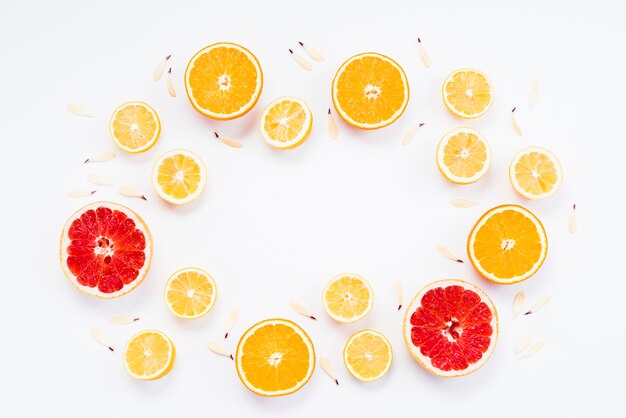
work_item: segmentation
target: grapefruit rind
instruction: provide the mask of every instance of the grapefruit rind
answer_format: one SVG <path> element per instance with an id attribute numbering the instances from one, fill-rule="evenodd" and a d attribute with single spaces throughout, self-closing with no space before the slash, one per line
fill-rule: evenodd
<path id="1" fill-rule="evenodd" d="M 151 265 L 153 248 L 151 232 L 141 217 L 129 208 L 120 204 L 106 201 L 98 201 L 84 206 L 73 213 L 66 222 L 63 228 L 60 240 L 60 262 L 64 273 L 67 278 L 74 287 L 81 292 L 98 298 L 107 299 L 112 299 L 126 294 L 135 289 L 145 278 Z M 141 230 L 144 235 L 146 246 L 144 250 L 146 258 L 142 267 L 139 271 L 136 279 L 132 282 L 124 286 L 118 291 L 109 293 L 105 293 L 98 290 L 97 286 L 93 288 L 82 285 L 76 281 L 76 276 L 68 269 L 66 260 L 68 256 L 67 249 L 71 242 L 68 235 L 69 228 L 75 220 L 88 210 L 97 208 L 100 207 L 106 207 L 123 212 L 127 216 L 134 221 L 136 228 Z"/>
<path id="2" fill-rule="evenodd" d="M 403 327 L 403 335 L 406 347 L 414 359 L 423 367 L 431 373 L 440 377 L 451 378 L 465 376 L 475 372 L 481 368 L 490 358 L 495 348 L 499 334 L 498 323 L 498 317 L 496 307 L 484 291 L 471 283 L 462 280 L 454 279 L 446 279 L 433 282 L 424 287 L 416 294 L 407 307 L 404 318 Z M 487 304 L 492 313 L 492 318 L 490 323 L 492 330 L 491 338 L 489 347 L 482 355 L 481 359 L 464 370 L 456 370 L 444 371 L 433 366 L 430 358 L 421 354 L 420 348 L 413 345 L 411 337 L 411 328 L 410 319 L 413 314 L 421 304 L 422 297 L 430 290 L 440 287 L 444 288 L 449 286 L 460 286 L 465 289 L 473 291 L 481 297 L 481 301 Z"/>

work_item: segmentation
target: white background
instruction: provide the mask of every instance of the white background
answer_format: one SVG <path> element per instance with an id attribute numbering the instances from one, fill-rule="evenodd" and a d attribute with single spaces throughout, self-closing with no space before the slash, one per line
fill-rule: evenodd
<path id="1" fill-rule="evenodd" d="M 0 302 L 0 414 L 4 416 L 250 416 L 261 417 L 367 415 L 556 417 L 623 416 L 624 326 L 624 187 L 622 183 L 626 137 L 623 132 L 625 11 L 606 2 L 491 1 L 406 2 L 390 1 L 312 2 L 299 6 L 286 2 L 201 1 L 13 2 L 2 0 L 0 15 L 2 183 L 1 251 L 3 268 Z M 479 373 L 450 381 L 429 375 L 407 353 L 401 335 L 402 314 L 395 312 L 394 280 L 403 281 L 408 297 L 430 281 L 451 277 L 466 279 L 486 289 L 499 309 L 501 335 L 493 357 Z M 131 294 L 112 301 L 97 300 L 76 291 L 64 277 L 58 262 L 58 241 L 63 222 L 74 211 L 95 198 L 118 201 L 138 211 L 154 234 L 154 261 L 146 281 Z M 231 361 L 208 352 L 207 341 L 220 338 L 229 311 L 236 306 L 241 310 L 240 320 L 226 344 L 232 349 L 243 330 L 260 319 L 279 316 L 296 320 L 312 335 L 318 355 L 330 356 L 342 383 L 338 388 L 318 369 L 307 386 L 293 396 L 266 400 L 249 393 L 238 380 Z M 541 272 L 527 282 L 510 287 L 494 285 L 479 277 L 468 264 L 458 265 L 438 256 L 434 247 L 445 244 L 466 259 L 465 241 L 472 224 L 489 207 L 508 202 L 523 204 L 537 214 L 546 226 L 551 249 Z M 393 126 L 372 132 L 355 131 L 341 122 L 338 142 L 327 138 L 326 120 L 332 76 L 344 59 L 362 51 L 377 51 L 395 58 L 407 71 L 412 95 L 406 112 Z M 257 54 L 266 82 L 255 110 L 237 121 L 218 123 L 195 113 L 185 95 L 182 78 L 187 61 L 197 49 L 218 41 L 239 42 Z M 490 141 L 495 159 L 486 177 L 472 186 L 455 186 L 445 181 L 435 166 L 434 152 L 442 134 L 464 123 L 479 128 Z M 123 155 L 108 164 L 82 165 L 89 154 L 116 150 L 107 133 L 108 118 L 114 108 L 126 100 L 145 100 L 159 112 L 164 130 L 155 148 L 140 156 Z M 181 146 L 199 153 L 208 167 L 209 182 L 201 199 L 184 207 L 168 207 L 154 192 L 148 179 L 152 163 L 162 152 Z M 528 145 L 546 145 L 560 158 L 566 175 L 561 191 L 547 201 L 527 202 L 514 194 L 506 173 L 514 152 Z M 279 153 L 262 143 L 257 119 L 264 105 L 280 95 L 297 95 L 308 101 L 316 120 L 309 140 L 298 149 Z M 219 298 L 211 314 L 187 323 L 172 316 L 162 302 L 162 289 L 171 272 L 190 264 L 205 268 L 218 280 Z M 157 382 L 138 382 L 127 376 L 119 356 L 128 337 L 148 326 L 167 332 L 179 353 L 172 373 Z M 485 70 L 495 86 L 495 105 L 485 117 L 467 122 L 451 116 L 440 98 L 441 80 L 453 69 L 467 66 Z M 340 353 L 349 334 L 368 326 L 382 331 L 393 341 L 395 359 L 389 374 L 374 384 L 357 383 L 343 368 Z M 351 327 L 334 323 L 324 314 L 319 295 L 326 281 L 342 271 L 358 272 L 371 281 L 377 300 L 370 316 Z M 91 187 L 85 177 L 91 171 L 147 193 L 148 202 L 120 197 L 113 188 L 99 187 L 93 199 L 68 199 L 66 191 Z M 535 316 L 512 319 L 513 294 L 523 289 L 531 303 L 547 292 L 553 301 Z M 300 51 L 299 39 L 318 48 L 328 57 L 309 74 L 295 65 L 286 49 Z M 545 341 L 545 349 L 532 359 L 516 360 L 512 347 L 526 329 Z M 164 80 L 155 84 L 150 77 L 159 60 L 171 53 L 178 98 L 168 97 Z M 99 324 L 118 349 L 112 354 L 95 342 L 87 330 Z M 321 318 L 317 323 L 296 315 L 287 304 L 295 297 Z M 212 138 L 212 129 L 245 142 L 241 150 L 227 148 Z M 579 233 L 570 236 L 565 225 L 572 203 L 578 203 Z M 432 56 L 432 68 L 423 68 L 415 46 L 419 35 Z M 106 322 L 113 315 L 139 315 L 140 322 L 117 328 Z M 543 91 L 532 112 L 526 101 L 532 81 L 539 80 Z M 93 120 L 67 114 L 66 103 L 79 103 L 96 116 Z M 418 122 L 427 123 L 408 147 L 400 146 L 402 135 Z M 447 202 L 461 197 L 479 200 L 479 207 L 455 210 Z M 510 111 L 516 105 L 525 136 L 518 138 L 511 128 Z"/>

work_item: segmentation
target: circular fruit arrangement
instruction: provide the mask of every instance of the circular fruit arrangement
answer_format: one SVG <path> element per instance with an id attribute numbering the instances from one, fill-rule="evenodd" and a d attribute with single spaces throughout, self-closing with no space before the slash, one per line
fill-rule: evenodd
<path id="1" fill-rule="evenodd" d="M 156 112 L 152 107 L 145 103 L 137 101 L 132 101 L 120 105 L 113 113 L 111 117 L 109 129 L 113 142 L 124 151 L 131 153 L 139 153 L 147 151 L 155 145 L 161 130 L 161 126 L 159 118 Z"/>
<path id="2" fill-rule="evenodd" d="M 474 372 L 485 364 L 494 350 L 498 335 L 498 319 L 495 307 L 487 295 L 480 289 L 474 285 L 464 281 L 449 279 L 432 283 L 421 289 L 408 306 L 405 314 L 403 331 L 405 343 L 412 356 L 428 371 L 442 377 L 458 377 Z"/>
<path id="3" fill-rule="evenodd" d="M 185 71 L 185 86 L 190 102 L 197 111 L 211 118 L 222 120 L 228 120 L 242 116 L 252 109 L 258 100 L 262 89 L 263 81 L 262 71 L 259 63 L 255 56 L 245 48 L 237 44 L 222 42 L 205 47 L 196 53 L 191 59 Z"/>
<path id="4" fill-rule="evenodd" d="M 309 380 L 315 368 L 315 354 L 312 341 L 303 329 L 293 322 L 285 319 L 268 319 L 255 324 L 244 333 L 237 346 L 235 360 L 238 375 L 245 387 L 254 393 L 264 396 L 279 396 L 291 394 L 303 387 Z"/>
<path id="5" fill-rule="evenodd" d="M 440 171 L 447 179 L 454 183 L 461 184 L 469 184 L 477 181 L 485 175 L 491 163 L 491 151 L 486 139 L 478 130 L 468 127 L 461 127 L 448 132 L 441 140 L 437 148 L 436 154 L 437 158 L 437 164 Z"/>
<path id="6" fill-rule="evenodd" d="M 325 310 L 331 318 L 339 322 L 349 323 L 354 322 L 366 316 L 370 311 L 373 305 L 374 298 L 372 289 L 370 285 L 362 276 L 351 273 L 344 273 L 332 278 L 323 291 L 322 295 L 322 299 Z"/>
<path id="7" fill-rule="evenodd" d="M 207 177 L 205 165 L 198 155 L 190 151 L 180 149 L 176 149 L 168 152 L 160 156 L 154 164 L 152 171 L 152 184 L 159 196 L 168 202 L 174 204 L 179 205 L 191 202 L 200 196 L 203 191 L 206 184 Z"/>
<path id="8" fill-rule="evenodd" d="M 491 209 L 482 215 L 471 231 L 468 239 L 467 250 L 471 262 L 478 272 L 486 278 L 496 283 L 503 284 L 512 284 L 528 279 L 538 271 L 546 258 L 548 245 L 547 237 L 542 223 L 532 212 L 518 205 L 503 205 Z"/>
<path id="9" fill-rule="evenodd" d="M 60 246 L 61 265 L 66 276 L 77 289 L 90 295 L 102 298 L 113 298 L 129 292 L 141 283 L 148 271 L 152 257 L 152 239 L 146 224 L 135 212 L 124 206 L 109 202 L 96 202 L 83 207 L 70 216 L 65 224 L 61 235 Z"/>
<path id="10" fill-rule="evenodd" d="M 389 341 L 382 333 L 372 330 L 363 330 L 352 335 L 347 342 L 344 348 L 343 357 L 345 365 L 350 374 L 359 380 L 366 382 L 378 380 L 386 374 L 391 365 L 393 357 L 392 347 Z"/>
<path id="11" fill-rule="evenodd" d="M 129 375 L 138 380 L 156 380 L 166 375 L 172 368 L 174 363 L 176 352 L 174 344 L 164 333 L 154 330 L 144 330 L 134 336 L 128 341 L 123 354 L 123 363 Z"/>
<path id="12" fill-rule="evenodd" d="M 300 145 L 307 139 L 312 127 L 312 114 L 307 104 L 301 99 L 294 97 L 280 97 L 269 104 L 264 110 L 261 116 L 261 133 L 267 144 L 278 149 L 288 149 L 296 147 Z"/>
<path id="13" fill-rule="evenodd" d="M 509 172 L 509 176 L 511 183 L 516 191 L 525 198 L 532 199 L 543 199 L 553 195 L 560 187 L 562 180 L 562 170 L 559 162 L 555 155 L 547 149 L 540 147 L 528 147 L 515 155 L 510 165 Z"/>
<path id="14" fill-rule="evenodd" d="M 442 93 L 445 105 L 451 112 L 458 116 L 468 119 L 476 118 L 485 114 L 490 108 L 493 102 L 493 98 L 494 94 L 492 85 L 486 75 L 480 71 L 473 69 L 460 69 L 451 73 L 445 80 L 443 84 Z"/>
<path id="15" fill-rule="evenodd" d="M 335 75 L 332 85 L 332 99 L 335 107 L 340 116 L 350 125 L 363 129 L 375 129 L 384 127 L 391 124 L 399 118 L 407 107 L 409 96 L 409 84 L 403 69 L 392 59 L 381 54 L 375 53 L 363 53 L 354 56 L 344 62 Z"/>
<path id="16" fill-rule="evenodd" d="M 195 267 L 191 267 L 176 271 L 168 280 L 165 287 L 164 295 L 165 303 L 168 308 L 175 316 L 186 319 L 192 319 L 199 318 L 207 314 L 213 307 L 217 298 L 217 289 L 215 281 L 212 276 L 203 270 Z"/>

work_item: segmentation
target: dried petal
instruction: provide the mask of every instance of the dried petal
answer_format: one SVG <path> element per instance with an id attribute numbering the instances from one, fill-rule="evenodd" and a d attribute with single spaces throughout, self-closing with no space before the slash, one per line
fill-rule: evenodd
<path id="1" fill-rule="evenodd" d="M 571 234 L 575 234 L 577 227 L 576 206 L 574 203 L 568 219 L 568 229 Z"/>
<path id="2" fill-rule="evenodd" d="M 108 348 L 110 351 L 114 351 L 112 345 L 107 337 L 104 333 L 100 328 L 96 326 L 91 326 L 90 331 L 91 335 L 101 344 Z"/>
<path id="3" fill-rule="evenodd" d="M 402 282 L 396 281 L 395 284 L 395 291 L 398 303 L 398 306 L 397 311 L 400 311 L 403 305 L 404 300 L 404 296 L 403 287 L 401 283 Z"/>
<path id="4" fill-rule="evenodd" d="M 513 303 L 513 311 L 514 317 L 516 317 L 520 314 L 523 307 L 523 304 L 525 300 L 525 295 L 524 291 L 520 291 L 515 295 Z"/>
<path id="5" fill-rule="evenodd" d="M 467 208 L 472 207 L 478 204 L 480 202 L 477 202 L 465 199 L 452 199 L 450 202 L 451 205 L 457 208 Z"/>
<path id="6" fill-rule="evenodd" d="M 529 107 L 532 109 L 535 105 L 538 99 L 540 92 L 540 83 L 536 80 L 531 84 L 528 95 L 528 99 Z"/>
<path id="7" fill-rule="evenodd" d="M 213 341 L 209 341 L 208 346 L 209 349 L 216 354 L 228 357 L 232 360 L 234 360 L 233 356 L 221 343 Z"/>
<path id="8" fill-rule="evenodd" d="M 228 138 L 224 137 L 220 135 L 216 132 L 214 132 L 214 134 L 218 141 L 230 147 L 235 148 L 241 148 L 243 144 L 238 141 Z"/>
<path id="9" fill-rule="evenodd" d="M 520 126 L 515 115 L 516 108 L 513 108 L 512 112 L 511 113 L 512 121 L 512 125 L 514 130 L 518 135 L 522 136 L 522 131 Z"/>
<path id="10" fill-rule="evenodd" d="M 420 56 L 420 57 L 425 68 L 430 68 L 431 64 L 430 56 L 429 55 L 423 45 L 420 38 L 418 38 L 418 49 Z"/>
<path id="11" fill-rule="evenodd" d="M 458 263 L 462 263 L 465 262 L 455 255 L 452 251 L 445 247 L 441 246 L 437 246 L 436 248 L 438 253 L 442 255 L 442 256 Z"/>
<path id="12" fill-rule="evenodd" d="M 299 43 L 304 49 L 311 58 L 316 61 L 321 62 L 325 61 L 325 58 L 323 54 L 314 48 L 308 45 L 309 44 L 305 45 L 303 42 L 299 42 Z"/>
<path id="13" fill-rule="evenodd" d="M 159 63 L 153 74 L 153 79 L 155 82 L 160 80 L 163 74 L 166 64 L 171 57 L 171 55 L 167 55 L 164 60 Z"/>
<path id="14" fill-rule="evenodd" d="M 336 140 L 338 137 L 338 127 L 334 118 L 332 115 L 330 108 L 328 110 L 328 133 L 331 139 Z"/>
<path id="15" fill-rule="evenodd" d="M 229 315 L 227 321 L 224 337 L 226 339 L 238 320 L 239 313 L 238 309 L 233 309 Z"/>
<path id="16" fill-rule="evenodd" d="M 176 97 L 176 93 L 173 82 L 172 72 L 172 68 L 170 67 L 168 71 L 167 80 L 167 88 L 168 92 L 171 97 Z"/>
<path id="17" fill-rule="evenodd" d="M 114 186 L 114 184 L 110 181 L 104 177 L 98 174 L 93 173 L 87 175 L 87 180 L 92 183 L 97 185 L 106 186 Z"/>
<path id="18" fill-rule="evenodd" d="M 522 336 L 518 341 L 518 342 L 515 347 L 515 355 L 518 355 L 524 351 L 529 347 L 532 342 L 533 338 L 533 334 L 531 332 L 527 332 L 522 335 Z"/>
<path id="19" fill-rule="evenodd" d="M 66 107 L 67 111 L 72 114 L 77 116 L 86 117 L 94 117 L 94 116 L 88 113 L 82 106 L 75 104 L 68 104 Z"/>
<path id="20" fill-rule="evenodd" d="M 312 71 L 313 67 L 311 63 L 308 60 L 289 49 L 289 51 L 292 57 L 297 64 L 302 68 L 307 71 Z"/>
<path id="21" fill-rule="evenodd" d="M 109 161 L 115 158 L 116 154 L 112 152 L 106 152 L 108 153 L 103 153 L 94 155 L 88 158 L 84 161 L 84 164 L 88 163 L 97 162 L 104 162 Z"/>
<path id="22" fill-rule="evenodd" d="M 416 134 L 419 129 L 423 126 L 424 126 L 424 123 L 419 123 L 418 125 L 413 127 L 406 133 L 402 139 L 402 145 L 407 145 L 412 141 Z"/>
<path id="23" fill-rule="evenodd" d="M 530 310 L 523 315 L 527 315 L 532 314 L 537 312 L 545 306 L 551 300 L 551 296 L 547 294 L 541 297 Z"/>
<path id="24" fill-rule="evenodd" d="M 302 315 L 314 320 L 317 320 L 315 316 L 314 316 L 305 309 L 301 304 L 294 300 L 290 300 L 290 306 L 291 306 L 293 310 Z"/>
<path id="25" fill-rule="evenodd" d="M 66 195 L 71 198 L 79 198 L 86 197 L 92 195 L 97 192 L 94 190 L 88 191 L 84 190 L 75 190 L 68 192 Z"/>
<path id="26" fill-rule="evenodd" d="M 118 192 L 122 195 L 127 197 L 136 198 L 143 199 L 141 200 L 147 201 L 147 198 L 142 194 L 131 188 L 127 186 L 122 186 L 118 188 Z"/>
<path id="27" fill-rule="evenodd" d="M 538 340 L 533 343 L 530 347 L 520 358 L 523 359 L 528 358 L 538 353 L 542 350 L 544 346 L 544 342 L 542 340 Z"/>
<path id="28" fill-rule="evenodd" d="M 136 317 L 118 316 L 114 316 L 109 319 L 109 323 L 115 325 L 125 325 L 133 323 L 139 320 L 141 318 Z"/>
<path id="29" fill-rule="evenodd" d="M 331 364 L 330 360 L 326 357 L 321 357 L 320 360 L 320 364 L 325 373 L 332 379 L 333 379 L 337 386 L 338 384 L 339 386 L 339 382 L 336 374 Z"/>

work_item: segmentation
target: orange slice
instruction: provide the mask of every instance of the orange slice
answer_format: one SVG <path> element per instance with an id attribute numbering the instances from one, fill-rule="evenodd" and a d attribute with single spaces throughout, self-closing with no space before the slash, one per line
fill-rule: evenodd
<path id="1" fill-rule="evenodd" d="M 459 184 L 469 184 L 475 182 L 485 175 L 491 163 L 491 151 L 486 139 L 478 130 L 467 127 L 461 127 L 448 132 L 441 140 L 436 151 L 437 159 L 437 164 L 442 174 L 450 181 Z"/>
<path id="2" fill-rule="evenodd" d="M 137 101 L 131 101 L 120 105 L 113 113 L 111 117 L 109 126 L 111 138 L 115 144 L 123 150 L 130 153 L 139 153 L 144 152 L 153 147 L 159 136 L 161 128 L 159 117 L 154 109 L 145 103 Z"/>
<path id="3" fill-rule="evenodd" d="M 312 114 L 307 104 L 301 99 L 294 97 L 280 97 L 269 104 L 264 110 L 261 116 L 261 133 L 267 144 L 275 148 L 282 149 L 288 149 L 296 147 L 303 143 L 310 133 L 312 126 Z"/>
<path id="4" fill-rule="evenodd" d="M 205 165 L 198 155 L 190 151 L 180 149 L 176 149 L 168 152 L 160 156 L 154 164 L 152 172 L 152 183 L 159 196 L 165 200 L 174 204 L 182 204 L 190 202 L 196 199 L 202 192 L 206 184 L 207 177 Z"/>
<path id="5" fill-rule="evenodd" d="M 281 319 L 268 319 L 255 324 L 244 333 L 237 346 L 235 361 L 238 375 L 243 384 L 251 391 L 261 396 L 279 396 L 291 394 L 302 388 L 309 380 L 315 367 L 315 354 L 313 344 L 304 330 L 292 321 Z"/>
<path id="6" fill-rule="evenodd" d="M 554 154 L 545 148 L 537 147 L 528 147 L 515 155 L 510 165 L 509 172 L 509 176 L 511 183 L 516 191 L 525 198 L 532 199 L 542 199 L 553 195 L 559 188 L 561 184 L 563 175 L 560 163 Z"/>
<path id="7" fill-rule="evenodd" d="M 141 380 L 153 380 L 161 378 L 169 372 L 173 367 L 175 356 L 175 347 L 171 340 L 162 332 L 154 330 L 144 330 L 131 338 L 127 344 L 123 354 L 123 362 L 127 371 L 133 378 Z"/>
<path id="8" fill-rule="evenodd" d="M 327 285 L 323 291 L 322 296 L 323 304 L 328 315 L 337 321 L 347 323 L 354 322 L 366 316 L 370 311 L 373 305 L 374 298 L 372 289 L 368 282 L 361 276 L 353 273 L 343 273 L 333 278 Z"/>
<path id="9" fill-rule="evenodd" d="M 213 307 L 215 303 L 217 295 L 217 288 L 213 277 L 202 269 L 192 267 L 179 270 L 172 275 L 168 280 L 166 284 L 164 293 L 165 303 L 173 314 L 178 317 L 188 319 L 193 319 L 201 317 L 207 314 Z"/>
<path id="10" fill-rule="evenodd" d="M 366 382 L 374 381 L 385 375 L 391 366 L 393 354 L 391 345 L 389 341 L 382 333 L 372 330 L 363 330 L 352 335 L 347 342 L 344 348 L 343 356 L 345 365 L 350 374 L 359 380 Z"/>
<path id="11" fill-rule="evenodd" d="M 492 85 L 486 75 L 480 71 L 473 69 L 460 69 L 451 73 L 444 81 L 442 91 L 444 103 L 449 110 L 456 115 L 468 119 L 480 117 L 486 113 L 490 108 L 493 102 L 494 93 Z"/>
<path id="12" fill-rule="evenodd" d="M 223 120 L 233 119 L 244 115 L 254 107 L 260 95 L 263 83 L 263 77 L 260 65 L 255 56 L 245 48 L 237 44 L 222 42 L 205 47 L 196 53 L 191 59 L 186 69 L 185 76 L 185 86 L 190 102 L 197 111 L 211 118 Z"/>
<path id="13" fill-rule="evenodd" d="M 400 117 L 406 108 L 409 100 L 409 85 L 403 69 L 392 59 L 377 53 L 363 53 L 354 56 L 343 63 L 335 75 L 332 85 L 332 97 L 335 108 L 341 117 L 352 126 L 363 129 L 375 129 L 384 127 L 392 123 Z"/>
<path id="14" fill-rule="evenodd" d="M 538 271 L 546 258 L 548 247 L 547 237 L 543 225 L 535 215 L 523 207 L 516 205 L 503 205 L 491 209 L 482 216 L 473 228 L 468 239 L 467 250 L 471 262 L 478 272 L 486 278 L 496 283 L 503 284 L 512 284 L 528 279 Z"/>

